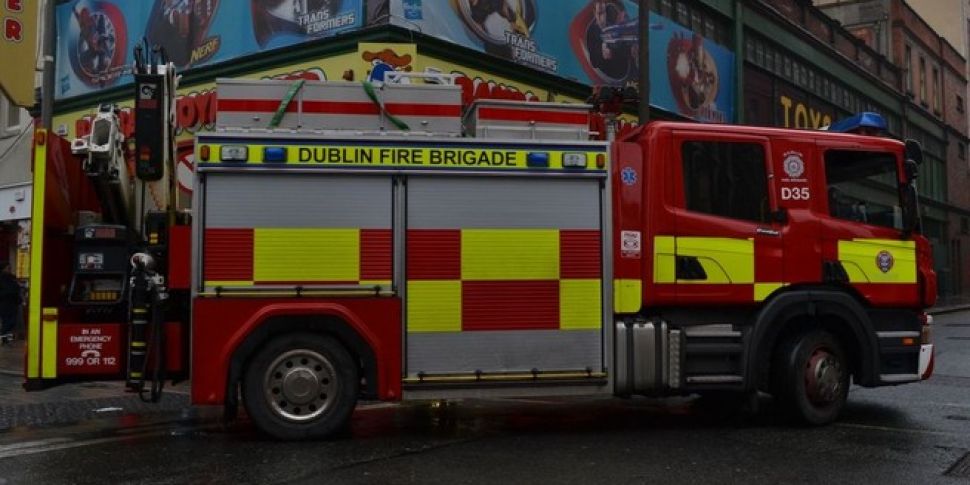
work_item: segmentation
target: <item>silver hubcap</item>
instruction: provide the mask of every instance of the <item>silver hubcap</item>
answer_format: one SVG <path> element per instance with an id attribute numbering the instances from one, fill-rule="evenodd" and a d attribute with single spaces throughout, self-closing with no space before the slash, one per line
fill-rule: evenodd
<path id="1" fill-rule="evenodd" d="M 281 417 L 287 420 L 302 422 L 317 418 L 330 407 L 338 388 L 335 371 L 330 361 L 317 352 L 306 349 L 296 349 L 284 353 L 275 359 L 267 370 L 264 379 L 265 396 L 272 409 Z"/>
<path id="2" fill-rule="evenodd" d="M 829 404 L 837 401 L 842 391 L 842 376 L 843 372 L 841 364 L 836 357 L 824 349 L 817 349 L 808 360 L 805 375 L 806 390 L 809 398 L 813 403 L 821 405 Z"/>

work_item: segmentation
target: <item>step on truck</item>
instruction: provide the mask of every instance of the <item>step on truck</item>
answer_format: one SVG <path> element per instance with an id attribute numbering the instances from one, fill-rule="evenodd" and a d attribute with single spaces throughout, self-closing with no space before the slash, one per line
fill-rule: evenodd
<path id="1" fill-rule="evenodd" d="M 86 379 L 119 379 L 148 399 L 158 399 L 162 382 L 190 379 L 192 404 L 223 407 L 232 417 L 241 403 L 256 426 L 273 437 L 292 439 L 327 436 L 346 424 L 359 399 L 391 401 L 536 396 L 611 396 L 770 392 L 796 419 L 815 425 L 835 421 L 845 406 L 850 383 L 870 387 L 918 382 L 932 373 L 929 306 L 935 302 L 936 284 L 929 243 L 921 232 L 915 180 L 922 155 L 917 143 L 858 133 L 881 127 L 871 113 L 828 132 L 658 121 L 609 141 L 591 141 L 589 105 L 484 100 L 463 107 L 459 88 L 447 75 L 388 79 L 383 83 L 218 80 L 218 125 L 195 138 L 192 209 L 177 211 L 172 182 L 170 107 L 175 84 L 163 68 L 138 78 L 135 149 L 114 154 L 95 151 L 110 125 L 71 145 L 48 132 L 37 132 L 26 385 L 30 390 Z"/>

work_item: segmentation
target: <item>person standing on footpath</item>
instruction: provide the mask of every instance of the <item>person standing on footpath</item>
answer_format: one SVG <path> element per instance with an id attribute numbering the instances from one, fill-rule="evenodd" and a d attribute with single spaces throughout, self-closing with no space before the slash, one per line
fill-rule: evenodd
<path id="1" fill-rule="evenodd" d="M 8 343 L 14 339 L 13 331 L 17 321 L 17 313 L 19 309 L 21 301 L 21 291 L 20 286 L 15 276 L 11 273 L 11 269 L 9 263 L 0 263 L 2 266 L 2 271 L 0 271 L 0 343 Z"/>

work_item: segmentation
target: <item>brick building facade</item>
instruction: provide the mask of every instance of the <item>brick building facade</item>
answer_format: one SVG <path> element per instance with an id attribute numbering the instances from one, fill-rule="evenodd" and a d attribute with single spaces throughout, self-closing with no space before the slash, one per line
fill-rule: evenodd
<path id="1" fill-rule="evenodd" d="M 966 99 L 968 86 L 967 77 L 967 63 L 959 48 L 938 33 L 913 7 L 903 0 L 859 0 L 855 1 L 816 1 L 822 11 L 839 21 L 845 28 L 900 68 L 902 75 L 901 91 L 906 101 L 906 109 L 904 136 L 920 140 L 929 156 L 919 186 L 926 199 L 926 210 L 936 216 L 927 218 L 927 231 L 934 240 L 942 295 L 964 293 L 970 286 L 970 231 L 968 219 L 970 215 L 970 169 L 967 152 L 968 122 Z M 954 15 L 954 22 L 966 22 L 960 15 Z"/>
<path id="2" fill-rule="evenodd" d="M 967 58 L 970 53 L 970 0 L 907 0 L 909 5 L 952 46 L 955 50 Z M 958 284 L 963 288 L 970 286 L 970 261 L 965 252 L 970 244 L 970 217 L 961 215 L 951 219 L 951 256 L 954 262 L 953 266 L 960 269 L 954 276 Z M 970 184 L 970 159 L 967 154 L 967 146 L 956 146 L 957 154 L 957 162 L 948 168 L 948 190 L 952 204 L 965 208 L 970 207 L 970 191 L 965 190 Z M 965 93 L 961 93 L 959 84 L 950 84 L 946 77 L 944 88 L 944 104 L 946 108 L 945 119 L 955 119 L 960 116 L 970 118 L 966 103 L 970 96 L 970 87 Z"/>

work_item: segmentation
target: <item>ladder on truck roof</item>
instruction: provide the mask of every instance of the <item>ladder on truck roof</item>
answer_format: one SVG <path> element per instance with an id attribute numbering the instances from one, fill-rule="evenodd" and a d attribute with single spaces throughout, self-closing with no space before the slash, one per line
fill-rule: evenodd
<path id="1" fill-rule="evenodd" d="M 326 135 L 450 137 L 473 136 L 480 138 L 525 139 L 546 139 L 587 141 L 592 133 L 590 127 L 591 105 L 505 100 L 477 100 L 464 110 L 461 87 L 455 83 L 456 75 L 432 73 L 388 73 L 385 83 L 333 81 L 217 79 L 218 100 L 216 130 L 220 132 L 273 133 L 302 133 Z"/>

